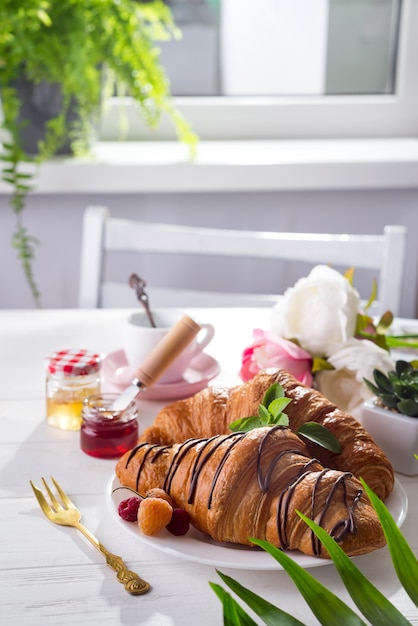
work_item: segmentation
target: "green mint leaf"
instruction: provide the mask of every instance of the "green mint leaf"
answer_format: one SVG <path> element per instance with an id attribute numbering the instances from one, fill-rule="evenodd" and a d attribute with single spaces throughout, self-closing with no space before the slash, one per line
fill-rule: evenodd
<path id="1" fill-rule="evenodd" d="M 275 383 L 269 387 L 266 392 L 263 399 L 262 403 L 265 407 L 269 407 L 269 406 L 274 400 L 278 398 L 282 398 L 285 396 L 284 389 L 279 383 Z"/>
<path id="2" fill-rule="evenodd" d="M 282 397 L 274 400 L 268 405 L 268 413 L 275 418 L 279 418 L 283 411 L 292 400 L 289 398 Z"/>
<path id="3" fill-rule="evenodd" d="M 270 416 L 269 411 L 264 405 L 260 404 L 258 408 L 258 416 L 263 420 L 267 422 L 268 422 Z"/>
<path id="4" fill-rule="evenodd" d="M 341 453 L 341 445 L 331 432 L 326 428 L 320 424 L 311 421 L 305 423 L 297 429 L 296 433 L 303 436 L 313 442 L 335 453 Z"/>
<path id="5" fill-rule="evenodd" d="M 230 430 L 233 432 L 247 432 L 255 428 L 259 428 L 268 425 L 260 417 L 256 416 L 246 417 L 238 419 L 229 425 Z"/>
<path id="6" fill-rule="evenodd" d="M 235 432 L 242 431 L 247 432 L 252 429 L 267 426 L 276 426 L 274 425 L 289 426 L 288 416 L 282 411 L 292 400 L 285 397 L 283 388 L 279 383 L 275 383 L 269 387 L 264 396 L 263 401 L 258 407 L 258 415 L 238 419 L 229 425 L 230 431 Z"/>
<path id="7" fill-rule="evenodd" d="M 276 417 L 270 416 L 270 420 L 268 424 L 270 426 L 283 426 L 288 427 L 289 425 L 289 420 L 288 416 L 284 413 L 281 413 L 280 415 Z"/>

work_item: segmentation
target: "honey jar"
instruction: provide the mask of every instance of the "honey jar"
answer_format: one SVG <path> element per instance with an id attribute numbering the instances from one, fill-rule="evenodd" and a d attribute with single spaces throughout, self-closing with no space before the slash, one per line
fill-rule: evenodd
<path id="1" fill-rule="evenodd" d="M 83 349 L 77 350 L 68 349 L 55 352 L 45 360 L 46 372 L 46 418 L 49 425 L 66 430 L 79 430 L 81 426 L 83 402 L 86 397 L 100 393 L 100 355 Z"/>
<path id="2" fill-rule="evenodd" d="M 110 393 L 104 393 L 86 398 L 83 403 L 82 422 L 80 436 L 80 445 L 82 450 L 91 456 L 101 458 L 118 458 L 137 444 L 138 434 L 137 408 L 134 399 L 125 410 L 114 410 L 113 405 L 119 395 Z"/>

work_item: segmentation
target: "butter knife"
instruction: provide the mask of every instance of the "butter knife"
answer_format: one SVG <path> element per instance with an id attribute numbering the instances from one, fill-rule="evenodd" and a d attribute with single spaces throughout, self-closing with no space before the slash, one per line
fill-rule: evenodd
<path id="1" fill-rule="evenodd" d="M 175 359 L 188 345 L 202 328 L 189 316 L 185 315 L 178 321 L 148 355 L 139 367 L 135 370 L 133 379 L 131 383 L 113 403 L 113 410 L 122 411 L 126 409 L 139 393 L 153 386 L 158 379 Z"/>

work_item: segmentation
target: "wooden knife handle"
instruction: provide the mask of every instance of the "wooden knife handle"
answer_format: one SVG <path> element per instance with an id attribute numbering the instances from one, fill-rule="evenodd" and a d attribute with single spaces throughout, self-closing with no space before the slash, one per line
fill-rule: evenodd
<path id="1" fill-rule="evenodd" d="M 175 324 L 145 359 L 135 372 L 134 377 L 138 379 L 147 388 L 151 388 L 158 379 L 175 359 L 188 345 L 202 328 L 191 318 L 185 315 Z"/>

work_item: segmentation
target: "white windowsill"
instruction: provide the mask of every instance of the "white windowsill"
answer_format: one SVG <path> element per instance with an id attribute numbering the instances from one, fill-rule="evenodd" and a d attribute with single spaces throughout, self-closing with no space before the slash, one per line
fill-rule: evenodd
<path id="1" fill-rule="evenodd" d="M 418 139 L 412 138 L 398 139 L 231 141 L 202 141 L 199 145 L 196 159 L 190 162 L 187 147 L 177 142 L 103 142 L 96 145 L 92 159 L 55 158 L 42 166 L 36 176 L 36 193 L 53 194 L 92 193 L 117 193 L 258 191 L 414 188 L 418 187 Z M 8 187 L 0 181 L 0 193 L 8 193 Z"/>

